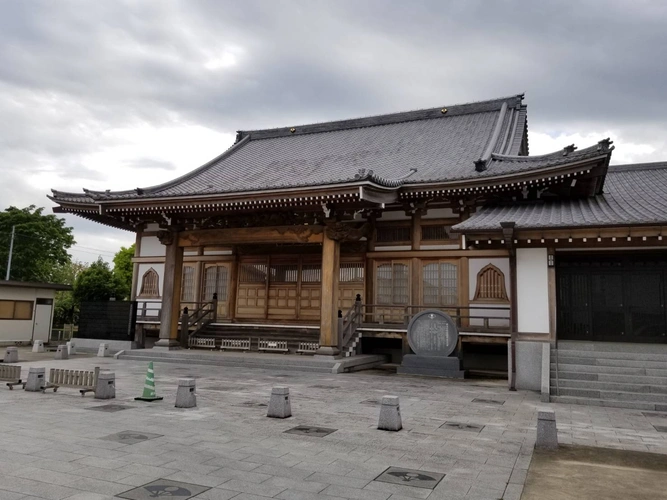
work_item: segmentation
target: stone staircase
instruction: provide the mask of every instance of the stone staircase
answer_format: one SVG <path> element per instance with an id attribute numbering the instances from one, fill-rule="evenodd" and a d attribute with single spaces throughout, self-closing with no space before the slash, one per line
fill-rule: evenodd
<path id="1" fill-rule="evenodd" d="M 667 344 L 630 344 L 595 342 L 559 341 L 557 349 L 551 349 L 550 382 L 550 398 L 552 402 L 638 409 L 654 411 L 667 411 Z"/>

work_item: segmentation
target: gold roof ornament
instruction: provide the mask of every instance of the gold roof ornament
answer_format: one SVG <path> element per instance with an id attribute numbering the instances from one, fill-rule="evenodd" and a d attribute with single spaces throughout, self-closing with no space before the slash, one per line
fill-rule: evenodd
<path id="1" fill-rule="evenodd" d="M 448 110 L 448 109 L 443 107 L 441 110 L 442 115 L 443 114 L 446 114 Z"/>
<path id="2" fill-rule="evenodd" d="M 290 132 L 293 133 L 297 132 L 296 131 L 296 128 L 292 127 L 291 129 L 290 127 Z"/>

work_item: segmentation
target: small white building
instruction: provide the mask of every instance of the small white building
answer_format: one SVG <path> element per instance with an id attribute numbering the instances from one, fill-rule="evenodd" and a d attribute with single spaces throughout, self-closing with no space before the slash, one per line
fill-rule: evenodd
<path id="1" fill-rule="evenodd" d="M 71 286 L 67 285 L 13 281 L 0 281 L 0 343 L 25 342 L 31 342 L 37 340 L 49 341 L 53 318 L 55 293 L 59 291 L 72 290 Z"/>

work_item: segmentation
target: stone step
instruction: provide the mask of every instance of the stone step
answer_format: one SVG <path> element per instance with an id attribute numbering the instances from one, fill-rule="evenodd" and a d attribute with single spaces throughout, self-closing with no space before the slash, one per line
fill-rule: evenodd
<path id="1" fill-rule="evenodd" d="M 300 366 L 273 364 L 269 365 L 250 364 L 234 360 L 225 360 L 224 363 L 214 360 L 208 360 L 204 359 L 198 360 L 194 363 L 191 359 L 187 358 L 169 357 L 171 358 L 159 358 L 159 362 L 172 363 L 194 364 L 203 365 L 218 365 L 234 367 L 247 367 L 252 366 L 255 368 L 263 368 L 279 370 L 297 371 L 317 373 L 332 373 L 331 368 L 325 367 L 318 367 L 299 365 Z M 138 360 L 145 361 L 147 358 L 143 356 L 138 356 L 130 354 L 120 356 L 124 360 Z"/>
<path id="2" fill-rule="evenodd" d="M 563 356 L 567 358 L 620 359 L 626 360 L 649 361 L 655 361 L 667 363 L 667 354 L 657 353 L 628 352 L 616 351 L 597 351 L 575 350 L 567 350 L 559 349 L 558 354 L 559 358 Z M 555 358 L 556 350 L 552 349 L 552 357 Z"/>
<path id="3" fill-rule="evenodd" d="M 563 365 L 558 366 L 558 372 L 575 372 L 598 373 L 617 374 L 640 375 L 648 375 L 645 368 L 614 367 L 606 366 L 586 365 L 568 364 L 567 366 Z M 556 364 L 551 362 L 551 372 L 556 371 Z"/>
<path id="4" fill-rule="evenodd" d="M 569 350 L 580 351 L 609 352 L 615 352 L 659 354 L 667 354 L 667 337 L 662 337 L 663 343 L 625 343 L 603 342 L 573 341 L 559 341 L 557 345 L 558 350 L 563 351 Z"/>
<path id="5" fill-rule="evenodd" d="M 614 401 L 635 401 L 647 403 L 662 404 L 667 408 L 667 394 L 635 393 L 631 392 L 598 390 L 594 389 L 581 389 L 557 387 L 553 385 L 550 391 L 554 396 L 558 390 L 558 395 Z"/>
<path id="6" fill-rule="evenodd" d="M 639 384 L 652 385 L 667 386 L 667 377 L 654 377 L 642 375 L 613 374 L 601 373 L 571 372 L 573 371 L 559 371 L 558 376 L 560 380 L 567 379 L 595 381 L 616 382 L 632 384 Z M 551 379 L 554 381 L 557 375 L 553 369 L 551 372 Z"/>
<path id="7" fill-rule="evenodd" d="M 611 358 L 579 357 L 571 357 L 565 356 L 559 353 L 557 360 L 559 366 L 574 364 L 579 365 L 590 365 L 603 366 L 626 367 L 651 368 L 658 369 L 667 369 L 667 362 L 642 360 Z"/>
<path id="8" fill-rule="evenodd" d="M 555 396 L 550 396 L 550 401 L 555 403 L 568 404 L 609 407 L 655 411 L 667 411 L 667 405 L 663 405 L 649 402 L 631 401 L 604 400 L 581 397 L 567 396 Z"/>
<path id="9" fill-rule="evenodd" d="M 667 385 L 657 385 L 637 384 L 590 380 L 584 380 L 561 378 L 558 381 L 558 388 L 591 389 L 603 391 L 616 391 L 636 393 L 647 394 L 658 394 L 667 395 Z M 551 382 L 555 387 L 555 379 Z"/>

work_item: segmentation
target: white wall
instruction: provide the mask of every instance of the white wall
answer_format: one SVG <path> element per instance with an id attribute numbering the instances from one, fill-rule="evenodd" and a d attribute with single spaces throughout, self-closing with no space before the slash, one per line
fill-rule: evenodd
<path id="1" fill-rule="evenodd" d="M 460 212 L 455 212 L 449 208 L 441 208 L 439 209 L 431 209 L 427 210 L 427 214 L 422 215 L 422 219 L 450 218 L 460 218 Z"/>
<path id="2" fill-rule="evenodd" d="M 3 287 L 0 281 L 0 300 L 12 300 L 33 301 L 33 318 L 30 320 L 0 320 L 0 342 L 17 341 L 27 342 L 33 340 L 33 332 L 36 306 L 35 301 L 36 298 L 54 299 L 55 295 L 55 291 L 51 289 L 43 289 L 12 287 Z M 51 323 L 53 319 L 53 308 L 51 314 Z"/>
<path id="3" fill-rule="evenodd" d="M 526 333 L 549 333 L 549 313 L 547 248 L 535 248 L 533 249 L 517 249 L 517 299 L 518 331 Z"/>
<path id="4" fill-rule="evenodd" d="M 504 274 L 505 280 L 505 287 L 508 298 L 511 300 L 510 271 L 509 258 L 471 258 L 469 261 L 469 298 L 471 306 L 479 307 L 485 305 L 493 307 L 509 307 L 509 303 L 505 304 L 480 301 L 473 301 L 476 291 L 478 273 L 486 266 L 490 264 L 494 265 Z M 489 320 L 489 326 L 510 327 L 510 310 L 484 309 L 472 309 L 470 315 L 478 315 L 490 317 L 498 317 L 498 320 Z M 484 319 L 471 319 L 470 326 L 483 326 Z"/>
<path id="5" fill-rule="evenodd" d="M 155 256 L 166 256 L 166 247 L 162 245 L 156 236 L 141 236 L 140 257 Z"/>

